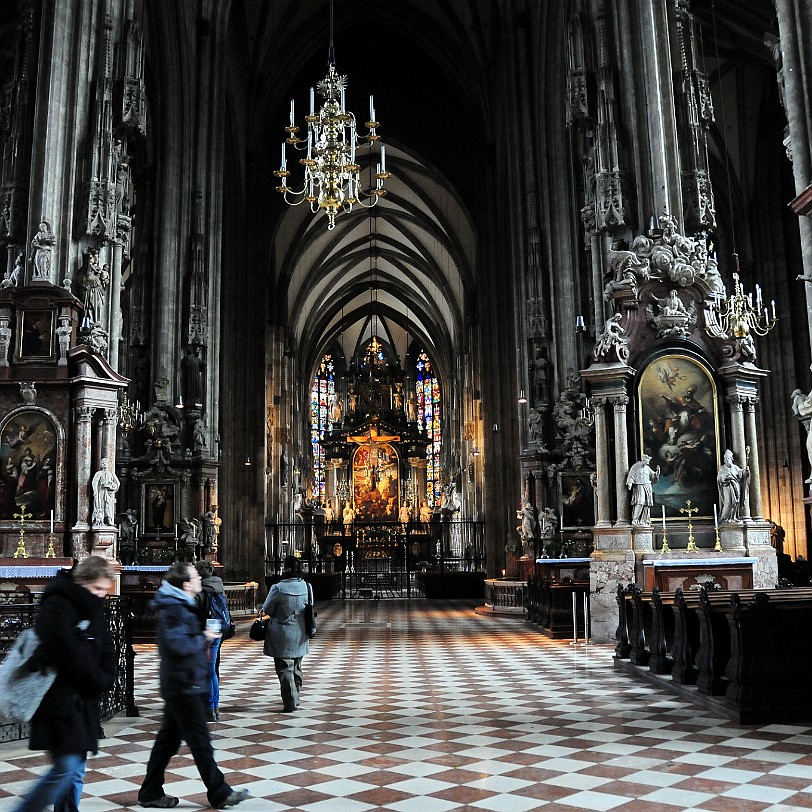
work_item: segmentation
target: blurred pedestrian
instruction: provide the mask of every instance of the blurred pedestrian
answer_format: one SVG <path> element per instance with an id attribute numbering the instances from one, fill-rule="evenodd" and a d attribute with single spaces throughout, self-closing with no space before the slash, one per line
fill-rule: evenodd
<path id="1" fill-rule="evenodd" d="M 16 812 L 38 812 L 53 804 L 54 812 L 77 812 L 82 792 L 88 751 L 96 754 L 100 729 L 99 698 L 114 685 L 117 671 L 117 659 L 104 614 L 104 600 L 114 583 L 115 573 L 111 560 L 100 556 L 89 556 L 78 563 L 70 574 L 60 571 L 44 590 L 34 626 L 41 644 L 35 656 L 39 665 L 54 667 L 58 674 L 32 719 L 29 749 L 48 750 L 52 760 L 51 769 L 43 774 L 16 808 Z"/>
<path id="2" fill-rule="evenodd" d="M 209 721 L 219 721 L 220 681 L 219 683 L 221 647 L 222 642 L 232 636 L 233 628 L 222 579 L 215 574 L 211 562 L 204 560 L 196 562 L 195 566 L 202 579 L 202 589 L 198 596 L 198 612 L 204 629 L 211 620 L 215 622 L 212 628 L 219 626 L 220 636 L 210 642 L 208 654 L 210 673 L 207 703 Z"/>
<path id="3" fill-rule="evenodd" d="M 141 807 L 172 808 L 179 804 L 178 798 L 164 793 L 165 770 L 171 758 L 177 753 L 182 740 L 188 744 L 202 780 L 206 786 L 209 804 L 217 809 L 234 806 L 249 797 L 247 790 L 232 790 L 216 764 L 205 715 L 210 673 L 207 652 L 210 643 L 220 635 L 210 629 L 201 630 L 196 610 L 196 597 L 202 588 L 201 577 L 192 563 L 176 561 L 168 570 L 153 602 L 157 620 L 156 636 L 160 663 L 160 690 L 165 702 L 163 720 L 155 740 L 138 797 Z"/>

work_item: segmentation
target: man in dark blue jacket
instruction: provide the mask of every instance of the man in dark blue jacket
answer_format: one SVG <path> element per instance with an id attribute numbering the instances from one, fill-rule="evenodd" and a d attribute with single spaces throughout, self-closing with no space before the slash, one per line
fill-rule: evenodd
<path id="1" fill-rule="evenodd" d="M 211 807 L 218 809 L 234 806 L 249 797 L 246 790 L 234 791 L 226 782 L 215 761 L 205 714 L 205 701 L 209 688 L 208 643 L 220 636 L 211 630 L 201 631 L 196 611 L 196 596 L 201 590 L 201 578 L 194 566 L 187 562 L 175 562 L 167 572 L 153 602 L 157 618 L 157 641 L 160 660 L 160 687 L 165 703 L 163 720 L 152 750 L 138 798 L 142 807 L 167 808 L 178 806 L 178 798 L 165 794 L 163 785 L 168 762 L 177 752 L 182 740 L 187 741 L 200 775 L 207 788 L 207 796 Z"/>

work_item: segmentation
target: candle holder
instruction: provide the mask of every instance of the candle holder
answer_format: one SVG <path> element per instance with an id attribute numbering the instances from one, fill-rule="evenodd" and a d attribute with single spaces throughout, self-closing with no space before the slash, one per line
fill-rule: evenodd
<path id="1" fill-rule="evenodd" d="M 13 518 L 20 518 L 20 537 L 17 548 L 12 556 L 15 558 L 27 558 L 28 556 L 25 543 L 25 531 L 24 524 L 26 519 L 32 518 L 33 514 L 27 514 L 23 506 L 20 513 L 13 514 Z"/>
<path id="2" fill-rule="evenodd" d="M 718 552 L 722 552 L 723 550 L 720 539 L 720 535 L 718 525 L 715 525 L 715 542 L 714 551 Z"/>
<path id="3" fill-rule="evenodd" d="M 689 552 L 695 552 L 699 550 L 696 544 L 692 530 L 692 514 L 697 513 L 699 508 L 691 508 L 692 500 L 686 500 L 687 507 L 679 509 L 680 514 L 681 513 L 687 514 L 688 518 L 688 544 L 686 550 Z"/>
<path id="4" fill-rule="evenodd" d="M 668 543 L 667 537 L 667 533 L 665 527 L 663 527 L 662 539 L 661 554 L 667 554 L 671 552 L 671 549 Z"/>
<path id="5" fill-rule="evenodd" d="M 56 554 L 54 545 L 55 537 L 53 533 L 48 536 L 49 540 L 49 544 L 45 556 L 47 558 L 56 558 Z"/>

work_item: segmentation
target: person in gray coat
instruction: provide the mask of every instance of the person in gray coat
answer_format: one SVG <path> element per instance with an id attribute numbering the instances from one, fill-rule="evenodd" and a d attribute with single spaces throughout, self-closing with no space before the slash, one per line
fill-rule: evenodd
<path id="1" fill-rule="evenodd" d="M 262 608 L 262 616 L 269 618 L 263 652 L 267 656 L 272 656 L 279 681 L 284 712 L 293 712 L 299 705 L 299 694 L 303 681 L 301 664 L 303 656 L 309 652 L 309 640 L 305 625 L 304 611 L 305 605 L 313 600 L 311 587 L 302 579 L 299 561 L 295 556 L 288 556 L 284 559 L 281 580 L 272 586 Z"/>

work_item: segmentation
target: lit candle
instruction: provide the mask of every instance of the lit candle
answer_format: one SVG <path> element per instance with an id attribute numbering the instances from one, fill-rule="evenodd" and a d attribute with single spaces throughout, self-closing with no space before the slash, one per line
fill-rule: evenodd
<path id="1" fill-rule="evenodd" d="M 774 321 L 776 317 L 776 309 L 775 300 L 771 300 L 772 317 Z"/>
<path id="2" fill-rule="evenodd" d="M 666 509 L 664 504 L 662 507 L 662 523 L 663 531 L 667 530 L 666 529 Z"/>
<path id="3" fill-rule="evenodd" d="M 52 536 L 54 533 L 54 512 L 52 509 L 50 512 L 50 532 Z"/>
<path id="4" fill-rule="evenodd" d="M 373 122 L 375 121 L 374 96 L 370 95 L 369 109 L 370 117 L 370 121 Z"/>
<path id="5" fill-rule="evenodd" d="M 313 116 L 314 114 L 314 89 L 312 86 L 309 90 L 309 101 L 310 115 Z"/>
<path id="6" fill-rule="evenodd" d="M 759 309 L 761 309 L 762 295 L 760 286 L 757 283 L 755 287 L 756 289 L 756 300 L 758 308 Z"/>
<path id="7" fill-rule="evenodd" d="M 714 527 L 718 529 L 718 522 L 717 507 L 715 503 L 713 508 L 714 514 Z"/>
<path id="8" fill-rule="evenodd" d="M 290 108 L 290 127 L 294 126 L 295 113 L 294 112 L 294 101 L 295 100 L 291 99 Z"/>

